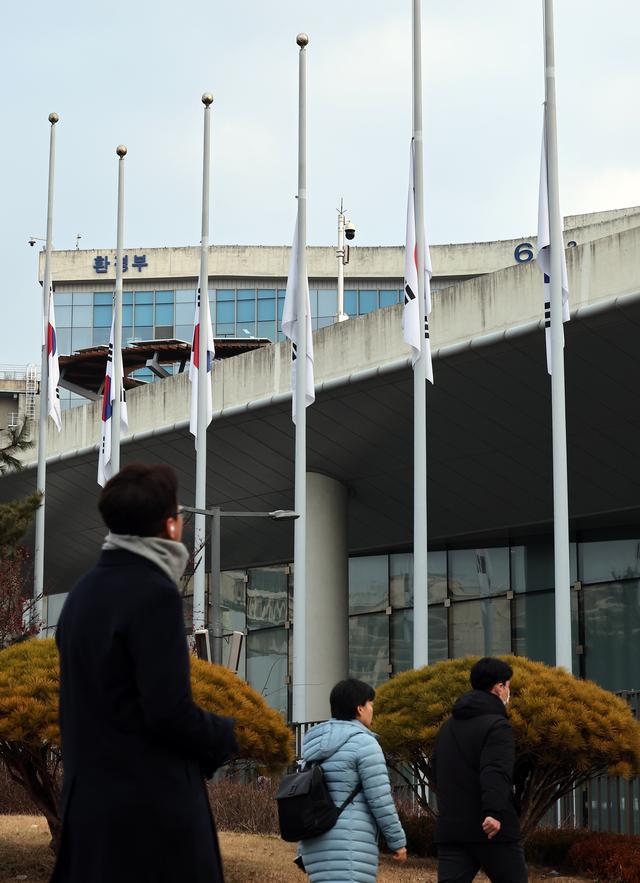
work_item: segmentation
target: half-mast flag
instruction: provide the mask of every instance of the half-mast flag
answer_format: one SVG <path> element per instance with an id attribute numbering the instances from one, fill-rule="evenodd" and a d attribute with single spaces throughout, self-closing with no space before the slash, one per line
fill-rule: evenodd
<path id="1" fill-rule="evenodd" d="M 550 283 L 551 267 L 551 250 L 549 208 L 546 132 L 546 119 L 543 125 L 543 132 L 540 177 L 537 249 L 537 262 L 543 273 L 545 336 L 548 373 L 552 375 L 551 322 L 551 287 Z M 563 247 L 561 258 L 562 286 L 562 323 L 569 321 L 570 317 L 568 281 L 565 252 Z"/>
<path id="2" fill-rule="evenodd" d="M 293 243 L 282 320 L 282 331 L 286 337 L 290 339 L 292 344 L 292 421 L 296 422 L 297 354 L 298 328 L 297 301 L 298 270 L 300 255 L 300 247 L 298 227 L 298 222 L 296 217 Z M 315 401 L 314 365 L 311 315 L 309 293 L 308 280 L 305 276 L 306 330 L 306 375 L 305 408 Z"/>
<path id="3" fill-rule="evenodd" d="M 122 354 L 120 345 L 116 350 L 114 344 L 114 316 L 111 327 L 102 402 L 102 427 L 98 469 L 98 484 L 104 487 L 107 481 L 113 476 L 112 455 L 112 417 L 115 388 L 114 383 L 114 377 L 118 378 L 118 385 L 120 389 L 121 413 L 121 431 L 126 432 L 128 428 L 128 419 L 123 380 Z"/>
<path id="4" fill-rule="evenodd" d="M 195 311 L 194 328 L 189 369 L 189 379 L 191 383 L 190 418 L 190 432 L 195 437 L 196 449 L 198 441 L 198 386 L 199 380 L 198 376 L 200 335 L 200 289 L 198 289 Z M 207 338 L 207 400 L 206 427 L 211 423 L 213 412 L 212 392 L 210 375 L 212 370 L 215 353 L 210 310 L 207 302 L 206 316 L 207 326 L 206 330 Z"/>
<path id="5" fill-rule="evenodd" d="M 425 376 L 433 385 L 433 373 L 429 329 L 429 318 L 431 311 L 431 301 L 430 282 L 432 275 L 432 269 L 428 244 L 425 242 L 424 266 L 425 270 L 424 289 L 424 329 L 420 328 L 417 243 L 416 231 L 415 190 L 415 172 L 414 143 L 412 139 L 410 153 L 410 174 L 407 207 L 407 222 L 404 279 L 404 306 L 402 320 L 403 335 L 406 342 L 412 348 L 412 363 L 414 369 L 424 343 L 425 355 L 424 364 Z"/>
<path id="6" fill-rule="evenodd" d="M 60 376 L 58 359 L 57 338 L 54 309 L 53 290 L 50 286 L 48 311 L 49 315 L 48 327 L 45 331 L 45 341 L 47 348 L 48 370 L 48 379 L 47 402 L 48 412 L 60 432 L 61 428 L 61 410 L 58 384 Z"/>

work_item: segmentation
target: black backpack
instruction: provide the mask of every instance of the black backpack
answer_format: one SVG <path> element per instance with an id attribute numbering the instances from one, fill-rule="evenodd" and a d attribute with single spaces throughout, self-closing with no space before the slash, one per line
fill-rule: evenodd
<path id="1" fill-rule="evenodd" d="M 290 774 L 283 778 L 276 796 L 280 829 L 282 840 L 293 842 L 319 836 L 332 828 L 340 815 L 362 789 L 362 782 L 358 784 L 341 805 L 337 808 L 330 795 L 324 777 L 324 773 L 320 764 L 315 762 L 307 765 L 302 771 Z"/>

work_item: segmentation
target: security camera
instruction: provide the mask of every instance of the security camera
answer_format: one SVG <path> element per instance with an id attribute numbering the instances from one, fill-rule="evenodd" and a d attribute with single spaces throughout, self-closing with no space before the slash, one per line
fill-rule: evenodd
<path id="1" fill-rule="evenodd" d="M 346 239 L 351 241 L 355 238 L 356 230 L 355 226 L 349 219 L 345 223 L 345 235 Z"/>
<path id="2" fill-rule="evenodd" d="M 34 237 L 30 237 L 28 240 L 28 244 L 32 247 L 36 245 L 36 240 Z"/>

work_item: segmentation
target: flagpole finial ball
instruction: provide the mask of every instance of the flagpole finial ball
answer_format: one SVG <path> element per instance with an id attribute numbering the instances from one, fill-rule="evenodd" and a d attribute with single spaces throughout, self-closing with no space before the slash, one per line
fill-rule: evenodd
<path id="1" fill-rule="evenodd" d="M 309 42 L 309 36 L 305 33 L 301 33 L 297 35 L 296 42 L 301 49 L 306 47 Z"/>
<path id="2" fill-rule="evenodd" d="M 212 94 L 210 93 L 204 93 L 202 96 L 201 100 L 205 107 L 209 107 L 213 102 L 214 99 Z"/>
<path id="3" fill-rule="evenodd" d="M 125 157 L 127 153 L 127 148 L 126 146 L 121 144 L 116 148 L 116 152 L 117 154 L 121 159 Z"/>
<path id="4" fill-rule="evenodd" d="M 49 114 L 48 119 L 51 124 L 55 125 L 59 120 L 59 116 L 57 113 L 53 112 Z"/>

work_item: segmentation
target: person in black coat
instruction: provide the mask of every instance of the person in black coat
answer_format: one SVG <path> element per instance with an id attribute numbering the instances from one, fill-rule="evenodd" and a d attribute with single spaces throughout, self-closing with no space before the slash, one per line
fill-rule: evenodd
<path id="1" fill-rule="evenodd" d="M 96 566 L 77 582 L 64 605 L 56 635 L 60 658 L 60 723 L 64 772 L 61 806 L 62 824 L 60 849 L 50 883 L 222 883 L 223 874 L 215 828 L 203 781 L 237 752 L 233 720 L 205 712 L 192 701 L 187 641 L 178 584 L 189 556 L 182 542 L 182 519 L 177 501 L 177 480 L 171 467 L 134 464 L 123 469 L 104 486 L 98 505 L 109 532 Z"/>
<path id="2" fill-rule="evenodd" d="M 514 804 L 512 783 L 515 755 L 514 735 L 505 710 L 510 697 L 511 667 L 499 659 L 483 658 L 471 670 L 472 691 L 463 695 L 454 705 L 452 715 L 442 726 L 437 736 L 431 765 L 438 803 L 436 838 L 438 846 L 438 883 L 470 883 L 482 869 L 493 883 L 526 883 L 528 876 L 522 847 L 518 815 Z"/>

